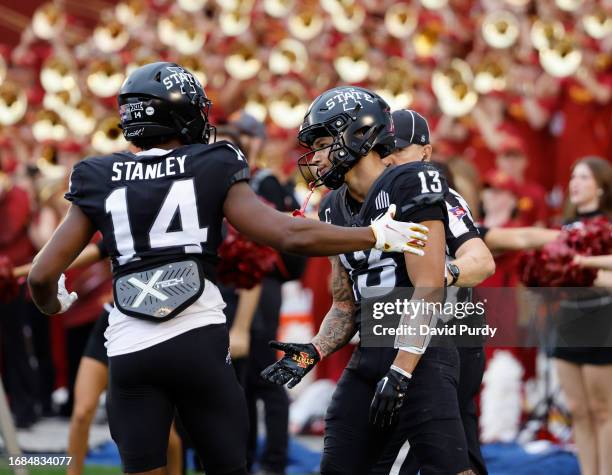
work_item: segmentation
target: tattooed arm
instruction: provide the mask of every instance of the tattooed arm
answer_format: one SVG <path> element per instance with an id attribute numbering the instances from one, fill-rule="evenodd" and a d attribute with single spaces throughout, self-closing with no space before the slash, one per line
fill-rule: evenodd
<path id="1" fill-rule="evenodd" d="M 326 357 L 339 349 L 348 343 L 356 331 L 356 327 L 354 319 L 355 304 L 354 302 L 350 279 L 346 271 L 343 267 L 338 256 L 330 257 L 332 265 L 332 290 L 333 302 L 331 307 L 324 319 L 317 335 L 312 339 L 312 343 L 318 350 L 321 357 Z"/>
<path id="2" fill-rule="evenodd" d="M 307 375 L 322 358 L 329 355 L 346 344 L 355 333 L 354 312 L 354 303 L 352 299 L 352 292 L 349 278 L 342 266 L 338 257 L 332 257 L 332 284 L 333 304 L 324 319 L 317 335 L 312 339 L 311 343 L 287 343 L 275 341 L 270 342 L 270 346 L 285 353 L 280 360 L 264 369 L 261 373 L 262 378 L 272 383 L 282 385 L 287 384 L 288 389 L 294 387 Z"/>

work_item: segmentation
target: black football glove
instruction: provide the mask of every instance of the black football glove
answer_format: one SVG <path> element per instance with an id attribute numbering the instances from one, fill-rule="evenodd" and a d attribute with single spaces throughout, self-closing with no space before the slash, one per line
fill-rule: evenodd
<path id="1" fill-rule="evenodd" d="M 312 344 L 284 343 L 272 340 L 269 344 L 271 348 L 285 352 L 285 356 L 281 359 L 268 367 L 261 372 L 261 376 L 267 381 L 275 384 L 282 385 L 289 383 L 287 387 L 292 388 L 298 384 L 302 379 L 321 359 L 316 347 Z"/>
<path id="2" fill-rule="evenodd" d="M 370 423 L 373 425 L 383 429 L 394 424 L 402 404 L 409 385 L 410 379 L 393 369 L 390 369 L 386 375 L 378 382 L 373 400 L 370 409 Z"/>

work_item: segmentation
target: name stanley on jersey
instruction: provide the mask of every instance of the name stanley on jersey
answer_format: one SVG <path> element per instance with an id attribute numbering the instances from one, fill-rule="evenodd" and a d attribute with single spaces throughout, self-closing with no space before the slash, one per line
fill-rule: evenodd
<path id="1" fill-rule="evenodd" d="M 187 155 L 173 157 L 167 157 L 164 161 L 156 163 L 143 163 L 140 161 L 114 162 L 112 168 L 113 172 L 112 181 L 129 181 L 154 179 L 185 173 L 185 160 Z"/>

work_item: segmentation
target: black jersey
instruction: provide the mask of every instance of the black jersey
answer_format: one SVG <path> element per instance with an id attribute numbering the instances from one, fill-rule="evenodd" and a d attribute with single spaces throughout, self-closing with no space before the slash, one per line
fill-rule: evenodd
<path id="1" fill-rule="evenodd" d="M 104 245 L 112 259 L 114 276 L 146 264 L 167 261 L 188 254 L 201 260 L 206 274 L 210 277 L 217 258 L 217 248 L 221 241 L 221 227 L 223 216 L 223 206 L 228 189 L 235 183 L 249 178 L 249 169 L 243 154 L 229 142 L 221 141 L 216 143 L 185 145 L 170 151 L 153 149 L 136 154 L 125 152 L 87 158 L 74 166 L 66 199 L 79 206 L 102 234 Z"/>
<path id="2" fill-rule="evenodd" d="M 434 167 L 425 162 L 415 162 L 397 167 L 387 168 L 374 182 L 358 212 L 351 207 L 351 198 L 345 185 L 329 193 L 323 200 L 320 207 L 319 216 L 322 221 L 346 227 L 355 226 L 367 226 L 384 215 L 391 203 L 397 206 L 395 219 L 402 221 L 422 222 L 429 220 L 439 220 L 447 223 L 448 219 L 443 197 L 448 187 L 444 178 Z M 364 289 L 390 289 L 396 287 L 412 287 L 405 265 L 403 253 L 388 253 L 374 249 L 339 255 L 340 259 L 352 282 L 355 302 L 358 306 Z"/>
<path id="3" fill-rule="evenodd" d="M 345 185 L 329 193 L 322 201 L 319 214 L 320 220 L 342 226 L 364 226 L 381 217 L 387 210 L 391 203 L 397 206 L 395 219 L 402 221 L 422 222 L 432 220 L 439 220 L 446 223 L 448 218 L 444 201 L 444 194 L 448 187 L 443 176 L 432 166 L 425 162 L 413 162 L 402 166 L 387 168 L 373 184 L 359 210 L 356 210 Z M 388 253 L 373 249 L 339 255 L 340 261 L 351 279 L 356 307 L 355 318 L 356 327 L 361 331 L 361 298 L 364 293 L 368 296 L 384 296 L 395 287 L 412 287 L 406 268 L 403 253 Z M 359 345 L 347 367 L 359 370 L 363 376 L 377 382 L 386 372 L 398 351 L 392 347 L 372 347 Z"/>

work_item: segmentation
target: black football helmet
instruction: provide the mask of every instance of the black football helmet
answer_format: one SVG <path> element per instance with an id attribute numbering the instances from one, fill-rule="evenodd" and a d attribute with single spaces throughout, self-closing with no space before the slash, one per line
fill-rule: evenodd
<path id="1" fill-rule="evenodd" d="M 134 139 L 161 136 L 178 136 L 186 143 L 208 143 L 215 128 L 209 124 L 208 115 L 212 104 L 199 81 L 192 73 L 175 63 L 157 62 L 140 67 L 131 73 L 122 86 L 118 96 L 119 110 L 124 137 L 129 141 Z"/>
<path id="2" fill-rule="evenodd" d="M 353 86 L 340 86 L 327 91 L 316 98 L 310 106 L 298 133 L 298 142 L 311 150 L 298 158 L 298 165 L 304 179 L 314 186 L 324 185 L 333 190 L 344 184 L 344 176 L 357 162 L 362 157 L 368 154 L 372 150 L 377 151 L 382 158 L 393 152 L 395 145 L 394 129 L 389 105 L 377 94 L 367 89 Z M 310 161 L 315 152 L 330 147 L 330 160 L 333 166 L 322 175 L 315 171 L 313 165 Z M 314 141 L 320 137 L 332 137 L 333 141 L 330 145 L 313 150 Z"/>

